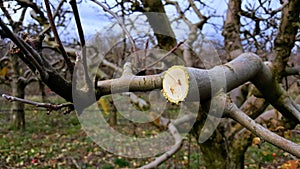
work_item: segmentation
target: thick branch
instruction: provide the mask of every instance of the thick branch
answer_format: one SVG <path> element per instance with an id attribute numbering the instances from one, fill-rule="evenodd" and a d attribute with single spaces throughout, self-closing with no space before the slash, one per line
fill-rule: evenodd
<path id="1" fill-rule="evenodd" d="M 222 34 L 224 36 L 225 40 L 225 48 L 227 52 L 230 56 L 230 59 L 232 59 L 236 57 L 243 52 L 243 48 L 241 43 L 240 34 L 240 16 L 239 12 L 241 11 L 241 0 L 229 0 L 228 8 L 226 16 L 226 19 L 224 24 L 224 28 Z"/>
<path id="2" fill-rule="evenodd" d="M 224 65 L 217 66 L 211 69 L 207 70 L 192 68 L 186 68 L 177 66 L 177 68 L 170 68 L 174 73 L 166 71 L 163 82 L 163 88 L 166 98 L 173 98 L 169 101 L 176 103 L 185 100 L 199 100 L 199 95 L 201 101 L 205 101 L 211 99 L 212 96 L 222 89 L 227 92 L 250 80 L 261 92 L 266 100 L 270 103 L 285 116 L 291 119 L 296 118 L 299 123 L 300 119 L 300 115 L 299 106 L 289 97 L 281 86 L 276 82 L 275 78 L 270 69 L 273 65 L 269 64 L 265 65 L 262 61 L 259 56 L 251 53 L 245 53 L 232 61 Z M 185 74 L 188 73 L 188 76 L 184 77 L 177 77 Z M 185 92 L 188 92 L 187 96 L 183 98 Z M 193 82 L 195 80 L 197 87 Z"/>
<path id="3" fill-rule="evenodd" d="M 158 46 L 163 49 L 165 50 L 169 50 L 173 48 L 177 44 L 173 30 L 172 30 L 170 22 L 167 16 L 165 11 L 164 6 L 161 1 L 162 0 L 142 0 L 142 3 L 144 7 L 144 11 L 143 11 L 146 16 L 151 27 L 158 42 Z"/>
<path id="4" fill-rule="evenodd" d="M 260 58 L 260 57 L 252 53 L 246 53 L 239 56 L 239 57 L 224 65 L 217 66 L 211 69 L 207 70 L 192 68 L 180 68 L 179 72 L 181 71 L 185 71 L 190 75 L 185 78 L 186 82 L 183 80 L 179 83 L 176 78 L 171 77 L 178 77 L 178 74 L 170 75 L 172 80 L 173 79 L 177 81 L 171 84 L 178 85 L 184 84 L 190 80 L 195 80 L 197 86 L 189 86 L 185 88 L 177 87 L 170 87 L 171 82 L 167 82 L 168 85 L 163 89 L 164 93 L 171 94 L 175 93 L 175 97 L 170 97 L 176 99 L 177 96 L 182 96 L 176 93 L 185 93 L 181 89 L 188 90 L 187 98 L 180 97 L 179 100 L 170 100 L 173 102 L 179 102 L 185 100 L 196 100 L 207 101 L 215 94 L 222 89 L 227 92 L 250 80 L 261 92 L 266 100 L 285 116 L 291 119 L 296 118 L 299 123 L 300 119 L 300 114 L 299 107 L 287 94 L 281 86 L 277 83 L 273 74 L 268 66 L 273 67 L 269 64 L 265 65 Z M 97 85 L 98 97 L 108 94 L 111 94 L 112 85 L 114 85 L 114 92 L 141 91 L 147 91 L 155 89 L 162 89 L 162 84 L 163 74 L 158 75 L 144 76 L 133 76 L 135 75 L 103 81 L 99 81 Z M 225 79 L 225 83 L 223 84 L 222 79 Z M 187 85 L 191 85 L 193 83 L 187 83 Z M 163 79 L 167 79 L 165 75 Z"/>

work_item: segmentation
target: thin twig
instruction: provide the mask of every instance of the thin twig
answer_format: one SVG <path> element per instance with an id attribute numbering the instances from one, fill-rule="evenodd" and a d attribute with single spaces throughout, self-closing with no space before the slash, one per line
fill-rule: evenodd
<path id="1" fill-rule="evenodd" d="M 9 101 L 16 101 L 31 105 L 33 105 L 37 107 L 42 107 L 47 109 L 48 111 L 49 112 L 54 111 L 61 110 L 61 109 L 66 107 L 70 109 L 65 112 L 65 114 L 66 114 L 73 110 L 74 108 L 72 103 L 53 104 L 51 103 L 42 103 L 28 100 L 4 94 L 2 94 L 2 97 Z"/>
<path id="2" fill-rule="evenodd" d="M 190 5 L 192 8 L 194 12 L 195 12 L 199 19 L 204 20 L 207 18 L 208 17 L 206 17 L 201 13 L 199 9 L 197 9 L 197 5 L 196 7 L 194 0 L 189 0 Z"/>
<path id="3" fill-rule="evenodd" d="M 154 62 L 144 67 L 141 71 L 151 68 L 153 66 L 164 59 L 165 58 L 171 54 L 182 45 L 185 41 L 182 41 L 180 42 L 173 48 L 163 56 Z"/>
<path id="4" fill-rule="evenodd" d="M 171 149 L 164 153 L 160 156 L 158 157 L 153 161 L 139 168 L 140 169 L 145 169 L 156 168 L 161 164 L 167 160 L 171 157 L 178 151 L 179 151 L 182 146 L 183 142 L 183 138 L 182 137 L 175 126 L 172 122 L 169 122 L 168 125 L 168 129 L 173 136 L 175 140 L 175 144 Z M 161 121 L 166 121 L 166 119 L 162 117 L 160 117 L 161 119 Z"/>
<path id="5" fill-rule="evenodd" d="M 37 69 L 41 75 L 46 76 L 47 76 L 47 73 L 41 65 L 42 65 L 42 62 L 38 53 L 34 50 L 22 39 L 12 32 L 2 20 L 0 17 L 0 27 L 2 27 L 2 30 L 6 37 L 8 37 L 13 41 L 15 45 L 19 47 L 26 57 L 20 55 L 21 58 L 22 56 L 24 60 L 26 60 L 27 65 L 33 70 Z"/>
<path id="6" fill-rule="evenodd" d="M 122 28 L 128 37 L 130 42 L 131 42 L 133 50 L 133 52 L 136 52 L 137 50 L 136 44 L 135 44 L 134 40 L 130 34 L 130 33 L 127 29 L 126 27 L 117 15 L 117 14 L 112 11 L 104 5 L 98 1 L 97 0 L 93 0 L 91 1 L 102 7 L 104 11 L 109 13 L 110 14 L 116 19 L 118 23 Z"/>
<path id="7" fill-rule="evenodd" d="M 78 164 L 76 160 L 72 157 L 70 157 L 70 158 L 75 166 L 76 166 L 77 169 L 81 169 L 81 168 Z"/>
<path id="8" fill-rule="evenodd" d="M 4 6 L 3 3 L 3 1 L 0 1 L 0 7 L 5 16 L 9 22 L 12 27 L 13 27 L 15 22 L 13 20 L 11 16 Z"/>
<path id="9" fill-rule="evenodd" d="M 56 9 L 54 13 L 53 14 L 53 19 L 56 20 L 54 19 L 58 16 L 59 12 L 63 5 L 65 1 L 66 0 L 61 0 Z M 44 27 L 44 28 L 39 34 L 39 36 L 43 35 L 50 30 L 51 26 L 50 25 L 46 27 Z"/>
<path id="10" fill-rule="evenodd" d="M 49 4 L 49 0 L 45 0 L 45 4 L 47 12 L 47 14 L 52 31 L 54 35 L 56 42 L 57 40 L 58 46 L 58 47 L 60 51 L 61 52 L 63 57 L 66 62 L 67 66 L 69 70 L 70 74 L 73 74 L 74 66 L 71 61 L 69 57 L 64 48 L 57 31 L 54 21 L 51 11 L 50 5 Z"/>

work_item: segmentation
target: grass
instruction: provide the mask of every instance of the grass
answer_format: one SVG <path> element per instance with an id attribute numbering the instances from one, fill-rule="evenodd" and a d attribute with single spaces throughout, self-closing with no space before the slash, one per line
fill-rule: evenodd
<path id="1" fill-rule="evenodd" d="M 0 113 L 0 168 L 54 168 L 58 169 L 63 168 L 94 168 L 105 169 L 128 168 L 135 168 L 144 164 L 155 158 L 137 159 L 133 159 L 116 156 L 104 150 L 92 141 L 81 128 L 81 126 L 74 111 L 68 115 L 62 115 L 62 113 L 54 112 L 49 115 L 46 114 L 46 111 L 40 110 L 27 106 L 26 115 L 26 131 L 15 131 L 8 129 L 7 112 Z M 292 160 L 294 157 L 265 142 L 259 149 L 257 146 L 251 146 L 246 153 L 245 168 L 251 169 L 262 168 L 277 168 L 288 160 Z M 184 145 L 181 150 L 170 159 L 158 168 L 204 168 L 203 156 L 193 137 L 190 141 L 185 141 Z M 154 129 L 148 126 L 143 129 L 147 131 L 143 134 L 150 135 Z M 300 142 L 300 138 L 296 138 L 295 142 Z M 123 128 L 115 128 L 119 130 L 125 129 Z M 125 130 L 132 130 L 130 127 Z"/>
<path id="2" fill-rule="evenodd" d="M 75 111 L 68 115 L 64 115 L 59 112 L 53 112 L 47 116 L 47 112 L 41 109 L 38 110 L 31 106 L 26 106 L 26 127 L 25 131 L 20 131 L 10 130 L 7 118 L 8 112 L 0 113 L 0 168 L 67 168 L 98 168 L 102 169 L 115 168 L 135 168 L 142 165 L 146 162 L 153 160 L 153 158 L 143 159 L 134 159 L 119 157 L 104 150 L 92 141 L 81 128 L 80 122 L 78 120 Z M 184 155 L 184 151 L 178 153 L 172 160 L 160 167 L 163 168 L 168 165 L 170 166 L 176 164 L 185 168 L 186 162 Z M 131 133 L 132 127 L 127 127 L 123 133 Z M 139 129 L 136 130 L 147 135 L 151 135 L 152 131 L 143 132 Z M 124 130 L 125 126 L 121 129 L 122 124 L 117 130 Z M 124 124 L 124 119 L 121 119 Z"/>

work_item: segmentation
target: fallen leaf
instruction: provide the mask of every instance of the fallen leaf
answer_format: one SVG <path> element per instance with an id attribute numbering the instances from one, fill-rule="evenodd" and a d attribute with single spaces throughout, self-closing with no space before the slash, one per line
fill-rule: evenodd
<path id="1" fill-rule="evenodd" d="M 297 168 L 299 164 L 299 160 L 290 160 L 288 161 L 287 161 L 283 164 L 281 165 L 281 169 L 297 169 Z"/>

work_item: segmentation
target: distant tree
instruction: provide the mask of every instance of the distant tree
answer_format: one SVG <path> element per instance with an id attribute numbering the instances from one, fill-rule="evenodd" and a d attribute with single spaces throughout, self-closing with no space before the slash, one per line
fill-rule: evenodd
<path id="1" fill-rule="evenodd" d="M 1 12 L 1 16 L 6 18 L 11 29 L 19 35 L 24 41 L 32 46 L 39 54 L 45 56 L 42 58 L 50 58 L 46 56 L 48 55 L 43 55 L 42 50 L 44 42 L 52 43 L 49 41 L 50 35 L 50 29 L 48 21 L 45 15 L 44 9 L 35 2 L 27 1 L 1 1 L 0 3 L 2 14 Z M 25 95 L 25 87 L 30 83 L 34 81 L 39 81 L 39 85 L 42 90 L 41 90 L 43 98 L 45 98 L 44 84 L 40 81 L 34 76 L 32 71 L 26 67 L 23 61 L 22 63 L 20 58 L 23 54 L 17 46 L 11 43 L 7 53 L 4 57 L 9 63 L 5 68 L 9 67 L 11 72 L 8 81 L 12 88 L 12 95 L 20 98 L 24 99 Z M 24 104 L 21 102 L 13 102 L 12 104 L 10 117 L 11 123 L 11 127 L 17 129 L 25 129 L 25 119 Z M 55 16 L 60 17 L 58 22 L 65 22 L 61 15 L 65 14 L 67 10 L 60 10 L 64 2 L 62 1 L 59 5 Z M 28 10 L 33 21 L 29 22 L 24 18 L 29 17 Z M 55 62 L 60 61 L 56 57 Z M 16 17 L 16 14 L 20 14 L 21 15 Z M 46 40 L 44 40 L 45 36 L 47 37 Z M 4 7 L 8 5 L 8 8 Z"/>

